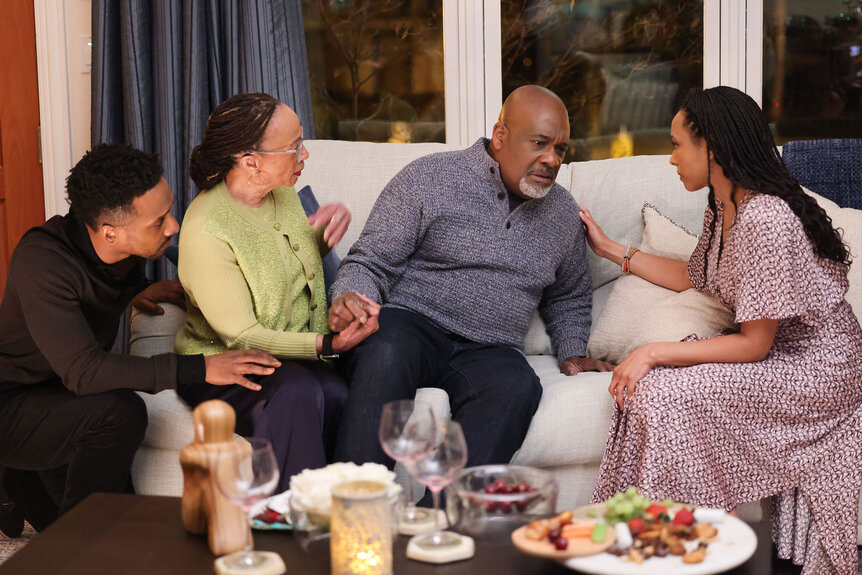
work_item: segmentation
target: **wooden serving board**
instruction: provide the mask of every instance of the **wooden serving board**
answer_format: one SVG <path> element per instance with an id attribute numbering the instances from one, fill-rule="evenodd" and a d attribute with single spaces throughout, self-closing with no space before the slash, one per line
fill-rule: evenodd
<path id="1" fill-rule="evenodd" d="M 521 551 L 530 555 L 547 558 L 561 560 L 577 557 L 583 557 L 598 554 L 610 548 L 616 542 L 616 532 L 612 526 L 608 526 L 606 537 L 602 543 L 595 543 L 589 538 L 569 539 L 568 549 L 560 551 L 546 538 L 539 541 L 527 538 L 525 534 L 528 526 L 525 525 L 515 530 L 511 536 L 513 544 Z"/>

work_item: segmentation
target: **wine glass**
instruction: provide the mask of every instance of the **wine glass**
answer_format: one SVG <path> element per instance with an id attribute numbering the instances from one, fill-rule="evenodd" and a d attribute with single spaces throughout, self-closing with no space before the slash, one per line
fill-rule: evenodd
<path id="1" fill-rule="evenodd" d="M 461 537 L 455 533 L 444 531 L 445 525 L 442 524 L 439 512 L 439 495 L 443 488 L 459 477 L 467 461 L 467 447 L 461 426 L 456 422 L 450 420 L 441 423 L 438 428 L 439 440 L 434 449 L 424 457 L 408 464 L 419 482 L 427 486 L 432 491 L 436 529 L 432 532 L 415 538 L 416 543 L 421 547 L 433 550 L 461 544 Z"/>
<path id="2" fill-rule="evenodd" d="M 403 462 L 409 471 L 411 463 L 425 456 L 436 445 L 436 422 L 433 412 L 428 404 L 411 400 L 399 400 L 387 403 L 383 406 L 378 434 L 381 445 L 386 454 L 394 460 Z M 425 523 L 431 518 L 429 510 L 417 509 L 414 500 L 412 477 L 407 483 L 406 497 L 407 503 L 400 522 L 412 525 Z"/>
<path id="3" fill-rule="evenodd" d="M 239 438 L 236 443 L 236 449 L 219 454 L 216 470 L 216 484 L 220 492 L 230 501 L 241 508 L 246 514 L 250 527 L 252 518 L 249 513 L 256 503 L 273 494 L 279 480 L 279 469 L 270 441 L 260 438 Z M 243 550 L 230 554 L 224 558 L 226 566 L 240 570 L 244 569 L 253 570 L 267 561 L 266 554 L 253 551 L 253 538 L 249 527 L 249 535 Z"/>

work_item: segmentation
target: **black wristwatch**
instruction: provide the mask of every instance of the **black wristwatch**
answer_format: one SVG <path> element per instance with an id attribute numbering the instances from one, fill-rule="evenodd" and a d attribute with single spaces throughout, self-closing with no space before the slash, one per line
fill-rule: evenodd
<path id="1" fill-rule="evenodd" d="M 321 359 L 326 360 L 337 359 L 339 356 L 339 354 L 335 353 L 333 347 L 333 343 L 334 335 L 330 333 L 331 334 L 324 334 L 323 337 L 321 349 L 321 352 L 318 357 Z"/>

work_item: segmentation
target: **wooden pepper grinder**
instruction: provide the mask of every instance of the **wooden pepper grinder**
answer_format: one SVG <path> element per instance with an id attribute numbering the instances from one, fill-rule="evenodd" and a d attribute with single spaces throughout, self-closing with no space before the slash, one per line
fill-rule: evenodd
<path id="1" fill-rule="evenodd" d="M 182 500 L 182 519 L 187 530 L 196 534 L 208 533 L 208 545 L 213 554 L 222 555 L 243 549 L 251 535 L 248 521 L 243 510 L 229 501 L 220 491 L 216 483 L 216 473 L 219 456 L 225 457 L 241 449 L 233 437 L 235 425 L 235 412 L 229 404 L 220 400 L 210 400 L 198 405 L 193 412 L 195 439 L 180 452 L 180 461 L 184 476 L 184 484 Z"/>

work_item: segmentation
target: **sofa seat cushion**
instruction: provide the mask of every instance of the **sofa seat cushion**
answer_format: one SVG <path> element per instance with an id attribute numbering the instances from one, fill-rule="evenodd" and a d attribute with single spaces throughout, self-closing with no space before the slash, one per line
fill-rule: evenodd
<path id="1" fill-rule="evenodd" d="M 608 431 L 613 411 L 613 402 L 607 390 L 610 384 L 611 373 L 585 372 L 573 377 L 560 373 L 556 358 L 552 356 L 527 356 L 528 361 L 540 378 L 543 389 L 543 396 L 521 448 L 513 457 L 512 463 L 537 467 L 555 467 L 573 464 L 596 464 L 601 461 L 606 445 Z"/>

